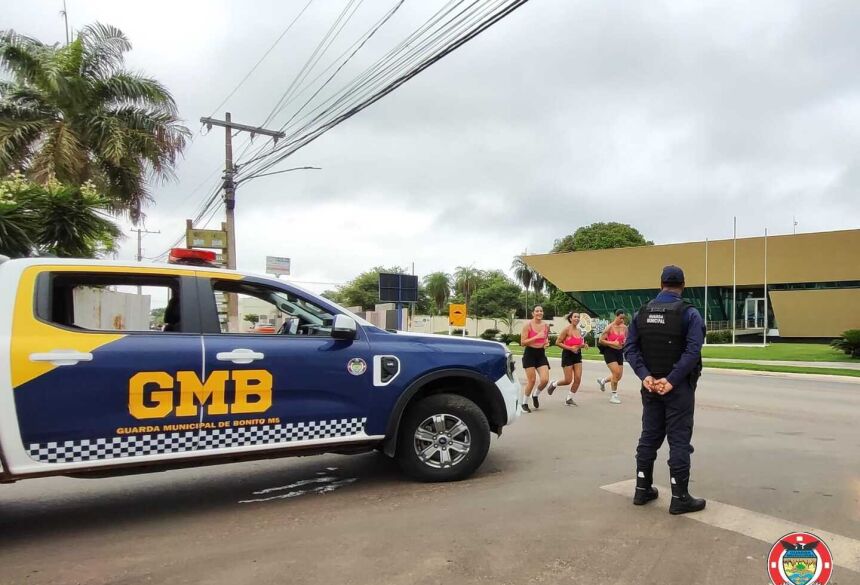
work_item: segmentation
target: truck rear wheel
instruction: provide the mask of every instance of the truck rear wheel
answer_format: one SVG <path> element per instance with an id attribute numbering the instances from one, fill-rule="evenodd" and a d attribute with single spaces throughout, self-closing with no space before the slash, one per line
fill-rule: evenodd
<path id="1" fill-rule="evenodd" d="M 489 424 L 482 410 L 473 402 L 465 397 L 453 394 L 439 394 L 425 398 L 408 409 L 400 429 L 396 458 L 402 470 L 411 477 L 420 481 L 439 482 L 460 480 L 470 476 L 483 462 L 489 449 L 490 439 Z"/>

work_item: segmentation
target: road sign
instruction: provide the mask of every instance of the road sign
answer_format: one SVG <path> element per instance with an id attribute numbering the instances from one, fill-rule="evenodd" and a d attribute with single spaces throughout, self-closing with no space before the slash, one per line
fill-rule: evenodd
<path id="1" fill-rule="evenodd" d="M 462 327 L 466 325 L 466 304 L 449 304 L 449 325 L 458 327 Z"/>
<path id="2" fill-rule="evenodd" d="M 220 230 L 194 229 L 188 229 L 186 232 L 186 242 L 188 248 L 227 249 L 227 235 L 226 231 Z"/>
<path id="3" fill-rule="evenodd" d="M 291 263 L 291 259 L 286 257 L 282 257 L 266 256 L 266 273 L 276 275 L 290 275 Z"/>

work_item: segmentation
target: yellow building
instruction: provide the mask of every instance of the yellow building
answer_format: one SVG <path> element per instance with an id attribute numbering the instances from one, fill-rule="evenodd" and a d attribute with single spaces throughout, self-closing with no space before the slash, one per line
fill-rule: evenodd
<path id="1" fill-rule="evenodd" d="M 818 338 L 839 337 L 844 330 L 860 327 L 860 230 L 841 231 L 695 242 L 603 250 L 525 256 L 524 261 L 560 289 L 571 293 L 595 314 L 608 318 L 618 307 L 633 312 L 654 296 L 658 289 L 662 267 L 669 264 L 679 265 L 685 272 L 687 288 L 684 295 L 704 314 L 706 305 L 709 329 L 729 329 L 733 315 L 733 283 L 736 288 L 734 315 L 739 333 L 760 334 L 766 323 L 770 332 L 784 338 Z"/>

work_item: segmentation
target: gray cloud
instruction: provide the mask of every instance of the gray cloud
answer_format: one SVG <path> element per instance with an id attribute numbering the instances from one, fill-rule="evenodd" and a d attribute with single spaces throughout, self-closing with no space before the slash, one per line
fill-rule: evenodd
<path id="1" fill-rule="evenodd" d="M 739 234 L 789 233 L 796 215 L 803 231 L 855 228 L 860 214 L 860 173 L 855 157 L 860 145 L 860 80 L 855 73 L 860 51 L 856 36 L 860 5 L 850 0 L 819 3 L 786 0 L 754 2 L 649 2 L 542 0 L 530 3 L 417 78 L 282 163 L 281 167 L 316 165 L 325 170 L 291 173 L 249 182 L 239 193 L 240 263 L 260 270 L 265 253 L 293 255 L 306 280 L 339 282 L 372 265 L 417 263 L 420 273 L 472 263 L 484 268 L 506 268 L 516 252 L 548 250 L 554 240 L 592 221 L 625 221 L 658 243 L 731 236 L 732 215 L 739 216 Z M 160 27 L 141 20 L 140 8 L 93 1 L 76 8 L 78 23 L 98 19 L 121 26 L 132 38 L 134 65 L 163 80 L 174 92 L 192 129 L 232 89 L 304 3 L 269 2 L 153 6 L 145 11 L 163 9 L 174 18 Z M 317 4 L 227 106 L 236 120 L 261 123 L 345 3 L 334 1 Z M 148 221 L 166 235 L 148 240 L 148 250 L 166 246 L 206 191 L 188 193 L 223 163 L 222 133 L 196 136 L 179 171 L 180 183 L 161 186 Z M 401 39 L 442 3 L 407 3 L 342 76 L 345 81 Z M 40 36 L 62 34 L 51 8 L 20 5 L 7 15 L 7 25 Z M 380 2 L 357 12 L 344 37 L 353 39 L 388 8 Z"/>

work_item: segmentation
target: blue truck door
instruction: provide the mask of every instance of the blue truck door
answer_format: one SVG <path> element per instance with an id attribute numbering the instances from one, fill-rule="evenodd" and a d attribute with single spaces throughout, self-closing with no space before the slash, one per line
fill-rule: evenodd
<path id="1" fill-rule="evenodd" d="M 315 444 L 364 441 L 368 439 L 365 431 L 372 388 L 371 360 L 367 339 L 359 329 L 356 339 L 348 341 L 332 339 L 330 332 L 333 314 L 311 299 L 263 279 L 222 279 L 201 272 L 200 285 L 201 308 L 204 330 L 204 366 L 208 376 L 217 376 L 227 383 L 226 410 L 207 409 L 204 420 L 207 428 L 201 440 L 201 448 L 210 449 L 266 445 L 284 447 L 293 444 Z M 232 302 L 238 303 L 239 323 L 229 324 L 225 309 Z"/>
<path id="2" fill-rule="evenodd" d="M 67 265 L 27 267 L 19 284 L 11 352 L 15 401 L 23 449 L 31 461 L 59 464 L 154 456 L 195 450 L 198 431 L 175 432 L 168 429 L 174 425 L 197 422 L 196 416 L 181 416 L 177 379 L 183 376 L 200 377 L 202 365 L 201 340 L 196 312 L 196 286 L 192 272 L 140 270 L 118 267 L 71 266 Z M 150 321 L 152 305 L 167 302 L 167 330 L 151 330 Z"/>

